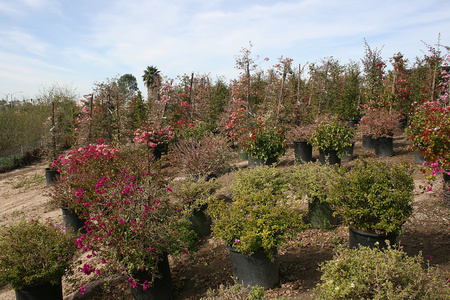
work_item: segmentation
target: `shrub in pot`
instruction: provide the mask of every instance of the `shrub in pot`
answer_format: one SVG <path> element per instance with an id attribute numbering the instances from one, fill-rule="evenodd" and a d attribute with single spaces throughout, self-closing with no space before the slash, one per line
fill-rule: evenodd
<path id="1" fill-rule="evenodd" d="M 387 249 L 381 250 L 377 248 L 362 247 L 358 249 L 348 249 L 341 247 L 337 250 L 332 260 L 322 263 L 320 268 L 322 272 L 321 281 L 316 288 L 313 298 L 326 300 L 345 299 L 392 299 L 396 300 L 405 299 L 450 299 L 450 290 L 444 276 L 435 268 L 430 267 L 424 268 L 424 261 L 421 254 L 410 258 L 405 252 L 389 247 Z"/>
<path id="2" fill-rule="evenodd" d="M 352 146 L 352 139 L 355 131 L 335 117 L 329 117 L 318 122 L 317 127 L 312 136 L 311 141 L 313 147 L 318 148 L 321 152 L 320 157 L 321 163 L 325 164 L 328 155 L 329 163 L 332 164 L 340 164 L 340 159 L 346 152 L 347 147 Z"/>
<path id="3" fill-rule="evenodd" d="M 90 255 L 100 257 L 107 267 L 100 270 L 85 264 L 82 271 L 88 275 L 95 271 L 101 275 L 108 271 L 119 270 L 127 272 L 132 288 L 132 293 L 150 293 L 157 299 L 168 299 L 172 296 L 173 288 L 168 262 L 167 255 L 187 252 L 195 237 L 195 233 L 191 231 L 189 222 L 184 217 L 182 207 L 171 202 L 167 194 L 173 189 L 167 185 L 163 175 L 155 166 L 146 175 L 139 178 L 130 171 L 124 170 L 114 175 L 101 179 L 98 183 L 96 193 L 99 198 L 103 198 L 102 205 L 95 206 L 91 209 L 88 220 L 86 221 L 87 233 L 80 236 L 77 240 L 79 247 Z"/>
<path id="4" fill-rule="evenodd" d="M 342 174 L 334 181 L 330 194 L 330 203 L 337 213 L 342 215 L 345 223 L 350 226 L 350 247 L 355 247 L 365 241 L 369 243 L 375 243 L 376 235 L 380 237 L 380 245 L 385 246 L 385 239 L 389 239 L 392 243 L 400 232 L 402 225 L 406 222 L 413 212 L 412 204 L 414 197 L 414 182 L 411 167 L 405 164 L 389 164 L 373 160 L 358 160 L 352 170 L 341 169 Z M 366 234 L 367 239 L 358 240 L 359 236 Z"/>
<path id="5" fill-rule="evenodd" d="M 373 109 L 367 110 L 365 114 L 361 119 L 358 125 L 358 130 L 362 136 L 371 136 L 374 149 L 377 157 L 393 156 L 393 137 L 395 129 L 400 127 L 399 114 L 380 108 L 382 109 Z"/>
<path id="6" fill-rule="evenodd" d="M 214 195 L 216 191 L 221 186 L 216 179 L 206 180 L 206 176 L 197 180 L 188 177 L 182 180 L 173 180 L 171 184 L 173 199 L 176 201 L 183 204 L 188 217 L 192 224 L 192 229 L 197 233 L 198 237 L 208 236 L 211 232 L 211 217 L 205 213 L 208 205 L 208 199 Z"/>
<path id="7" fill-rule="evenodd" d="M 337 224 L 337 220 L 335 216 L 333 216 L 333 211 L 328 201 L 328 197 L 330 193 L 330 189 L 334 180 L 336 180 L 339 175 L 338 170 L 322 164 L 310 162 L 302 165 L 295 165 L 288 173 L 289 181 L 296 196 L 302 198 L 307 196 L 308 204 L 309 220 L 313 228 L 328 229 Z"/>
<path id="8" fill-rule="evenodd" d="M 233 157 L 233 153 L 226 139 L 220 136 L 212 135 L 207 135 L 195 140 L 191 139 L 183 139 L 178 141 L 171 152 L 169 154 L 169 158 L 172 165 L 184 171 L 186 175 L 190 176 L 197 179 L 204 176 L 211 177 L 215 177 L 220 176 L 228 172 L 232 169 L 230 162 Z"/>
<path id="9" fill-rule="evenodd" d="M 61 279 L 67 272 L 73 263 L 73 258 L 76 248 L 72 238 L 64 233 L 63 229 L 57 227 L 48 221 L 22 219 L 17 223 L 2 228 L 0 234 L 0 282 L 9 282 L 19 298 L 23 293 L 28 294 L 35 292 L 43 294 L 44 299 L 62 299 L 62 292 Z"/>
<path id="10" fill-rule="evenodd" d="M 261 125 L 251 130 L 248 139 L 243 143 L 244 151 L 249 155 L 249 164 L 253 164 L 253 160 L 255 160 L 256 165 L 262 165 L 266 164 L 269 165 L 277 162 L 281 156 L 285 154 L 286 148 L 286 140 L 284 131 L 276 126 L 265 125 Z"/>
<path id="11" fill-rule="evenodd" d="M 98 201 L 105 199 L 98 197 L 97 191 L 99 182 L 103 177 L 107 178 L 125 169 L 133 170 L 133 176 L 140 177 L 145 173 L 149 171 L 148 167 L 151 162 L 148 158 L 145 149 L 121 147 L 121 149 L 105 144 L 92 144 L 82 148 L 72 150 L 67 154 L 58 158 L 53 164 L 57 168 L 60 173 L 60 177 L 58 181 L 50 187 L 51 204 L 63 208 L 63 216 L 65 215 L 65 221 L 79 217 L 78 223 L 82 223 L 87 218 L 91 209 L 95 205 L 104 205 Z M 80 228 L 72 228 L 67 222 L 66 229 L 67 233 L 72 230 L 76 231 Z"/>
<path id="12" fill-rule="evenodd" d="M 208 211 L 214 219 L 213 226 L 213 233 L 228 245 L 233 267 L 233 274 L 237 279 L 238 283 L 251 286 L 258 285 L 268 288 L 273 287 L 278 281 L 278 269 L 276 259 L 277 250 L 288 237 L 304 227 L 300 211 L 287 195 L 288 184 L 283 172 L 273 167 L 263 166 L 259 168 L 238 170 L 235 176 L 232 189 L 232 201 L 216 200 L 209 204 Z M 252 270 L 255 265 L 262 266 L 264 270 Z M 247 264 L 238 266 L 238 261 Z M 255 264 L 255 260 L 262 261 Z"/>

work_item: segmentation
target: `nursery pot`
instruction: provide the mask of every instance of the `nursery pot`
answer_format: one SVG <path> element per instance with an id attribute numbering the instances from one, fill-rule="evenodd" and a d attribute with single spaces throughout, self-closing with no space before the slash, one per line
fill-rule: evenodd
<path id="1" fill-rule="evenodd" d="M 27 286 L 21 289 L 15 290 L 16 300 L 50 300 L 48 299 L 56 300 L 63 300 L 63 294 L 61 280 L 57 285 L 53 285 L 49 282 L 45 282 L 33 285 Z"/>
<path id="2" fill-rule="evenodd" d="M 374 248 L 376 243 L 379 243 L 378 247 L 381 249 L 387 248 L 386 240 L 390 241 L 390 245 L 394 245 L 396 241 L 397 234 L 379 234 L 366 232 L 362 231 L 349 227 L 349 245 L 350 249 L 358 248 L 358 245 L 365 246 L 372 248 Z"/>
<path id="3" fill-rule="evenodd" d="M 364 135 L 362 141 L 362 148 L 365 149 L 373 149 L 373 142 L 372 135 Z"/>
<path id="4" fill-rule="evenodd" d="M 191 228 L 197 233 L 197 237 L 199 238 L 204 237 L 210 235 L 211 231 L 211 226 L 212 222 L 211 217 L 206 214 L 205 211 L 207 208 L 207 204 L 206 204 L 204 205 L 203 205 L 199 208 L 194 209 L 189 217 L 189 219 L 192 223 Z"/>
<path id="5" fill-rule="evenodd" d="M 341 161 L 351 161 L 353 159 L 354 147 L 354 143 L 352 143 L 352 145 L 345 148 L 344 150 L 344 154 L 341 159 Z"/>
<path id="6" fill-rule="evenodd" d="M 297 162 L 303 163 L 307 163 L 312 161 L 312 145 L 305 141 L 295 141 L 293 142 L 294 146 L 295 160 Z"/>
<path id="7" fill-rule="evenodd" d="M 240 160 L 248 160 L 248 155 L 245 153 L 243 149 L 239 149 L 238 152 L 238 156 Z"/>
<path id="8" fill-rule="evenodd" d="M 45 168 L 45 172 L 46 184 L 47 186 L 51 185 L 51 183 L 57 180 L 59 176 L 59 172 L 57 170 L 50 168 Z"/>
<path id="9" fill-rule="evenodd" d="M 332 226 L 337 224 L 337 218 L 333 216 L 333 211 L 328 202 L 324 201 L 321 201 L 317 199 L 312 199 L 312 201 L 308 202 L 308 210 L 309 220 L 312 228 L 321 229 L 330 229 Z"/>
<path id="10" fill-rule="evenodd" d="M 423 165 L 423 164 L 425 161 L 425 159 L 423 155 L 419 151 L 415 150 L 414 153 L 414 164 L 417 165 Z"/>
<path id="11" fill-rule="evenodd" d="M 255 168 L 259 166 L 263 166 L 265 165 L 270 166 L 273 164 L 277 163 L 277 160 L 272 158 L 270 158 L 266 160 L 265 161 L 260 159 L 254 158 L 249 155 L 248 156 L 248 167 L 251 168 Z"/>
<path id="12" fill-rule="evenodd" d="M 166 143 L 160 143 L 155 147 L 153 149 L 153 153 L 155 160 L 160 160 L 163 154 L 167 154 L 168 150 L 168 144 Z"/>
<path id="13" fill-rule="evenodd" d="M 86 233 L 86 229 L 83 227 L 85 224 L 85 220 L 81 218 L 75 213 L 71 211 L 66 207 L 63 206 L 61 207 L 62 211 L 63 219 L 65 226 L 65 231 L 67 234 L 71 233 L 77 236 L 79 232 L 82 233 Z"/>
<path id="14" fill-rule="evenodd" d="M 375 156 L 379 158 L 393 156 L 394 153 L 393 148 L 393 137 L 378 137 L 380 138 L 373 139 L 373 146 L 375 150 Z"/>
<path id="15" fill-rule="evenodd" d="M 254 286 L 258 285 L 267 289 L 273 288 L 279 281 L 278 269 L 278 265 L 275 252 L 275 257 L 273 261 L 270 259 L 264 251 L 260 250 L 250 255 L 246 255 L 239 252 L 233 247 L 227 246 L 230 256 L 233 276 L 238 284 L 241 284 L 246 287 L 249 286 Z"/>
<path id="16" fill-rule="evenodd" d="M 338 156 L 338 151 L 331 149 L 319 149 L 319 160 L 322 165 L 324 165 L 328 163 L 331 165 L 335 165 L 336 164 L 340 166 L 341 162 L 341 160 Z"/>
<path id="17" fill-rule="evenodd" d="M 170 269 L 170 267 L 167 254 L 162 254 L 157 265 L 157 271 L 159 275 L 158 277 L 154 279 L 152 284 L 144 291 L 143 285 L 146 281 L 151 282 L 152 278 L 152 274 L 148 274 L 146 271 L 133 274 L 132 276 L 137 282 L 136 288 L 130 287 L 132 295 L 134 300 L 168 300 L 173 298 L 174 289 Z"/>

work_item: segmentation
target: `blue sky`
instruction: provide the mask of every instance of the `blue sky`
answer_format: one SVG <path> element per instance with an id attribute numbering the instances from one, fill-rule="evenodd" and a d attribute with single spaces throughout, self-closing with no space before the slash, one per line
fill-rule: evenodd
<path id="1" fill-rule="evenodd" d="M 55 83 L 72 86 L 81 95 L 91 92 L 94 83 L 128 73 L 133 74 L 138 80 L 141 91 L 145 91 L 141 78 L 145 67 L 155 65 L 166 76 L 174 79 L 178 75 L 197 73 L 210 73 L 213 78 L 222 75 L 229 80 L 237 77 L 239 72 L 235 67 L 235 57 L 242 47 L 248 47 L 250 40 L 253 44 L 252 52 L 254 57 L 269 58 L 269 62 L 262 62 L 261 67 L 271 67 L 280 56 L 293 58 L 295 65 L 316 62 L 323 58 L 331 56 L 346 64 L 350 59 L 359 61 L 364 55 L 364 37 L 372 49 L 379 48 L 385 60 L 400 51 L 412 62 L 416 56 L 422 56 L 426 48 L 422 41 L 434 45 L 441 33 L 441 44 L 450 45 L 450 0 L 444 0 L 338 0 L 240 0 L 18 0 L 0 0 L 0 98 L 13 94 L 14 99 L 32 98 Z"/>

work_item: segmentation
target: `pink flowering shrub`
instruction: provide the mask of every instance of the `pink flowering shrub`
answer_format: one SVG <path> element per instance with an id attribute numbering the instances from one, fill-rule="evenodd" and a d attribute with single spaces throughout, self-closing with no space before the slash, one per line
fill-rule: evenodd
<path id="1" fill-rule="evenodd" d="M 140 174 L 146 170 L 147 162 L 141 157 L 146 157 L 138 150 L 128 149 L 124 147 L 121 149 L 105 144 L 94 144 L 86 147 L 73 150 L 67 154 L 61 156 L 51 165 L 60 171 L 60 177 L 58 181 L 50 187 L 52 203 L 60 206 L 64 206 L 81 216 L 86 217 L 91 207 L 103 199 L 97 197 L 96 192 L 102 179 L 116 173 L 125 168 L 136 170 L 141 170 Z"/>
<path id="2" fill-rule="evenodd" d="M 195 235 L 189 228 L 189 222 L 184 219 L 183 209 L 168 201 L 168 197 L 171 192 L 171 188 L 167 186 L 163 176 L 155 164 L 150 172 L 139 174 L 131 170 L 123 170 L 115 174 L 109 175 L 99 179 L 96 189 L 94 193 L 102 205 L 93 206 L 86 224 L 87 233 L 79 237 L 76 241 L 78 248 L 92 256 L 100 257 L 103 264 L 109 266 L 104 270 L 121 270 L 125 269 L 132 278 L 138 273 L 144 271 L 154 277 L 147 279 L 151 283 L 157 274 L 157 264 L 162 254 L 176 254 L 182 252 L 187 252 Z M 92 273 L 102 274 L 95 266 L 84 265 L 82 271 L 88 275 Z M 130 283 L 135 286 L 135 280 L 131 278 Z"/>

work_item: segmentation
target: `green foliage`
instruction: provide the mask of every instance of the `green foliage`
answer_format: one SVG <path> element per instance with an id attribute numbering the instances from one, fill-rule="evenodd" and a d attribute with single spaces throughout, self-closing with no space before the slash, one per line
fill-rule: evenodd
<path id="1" fill-rule="evenodd" d="M 276 249 L 293 233 L 304 228 L 301 214 L 285 192 L 288 186 L 287 181 L 280 170 L 272 167 L 259 167 L 261 168 L 240 170 L 236 174 L 233 186 L 233 201 L 216 200 L 209 205 L 208 212 L 216 219 L 213 225 L 213 231 L 215 235 L 223 240 L 230 246 L 235 247 L 237 251 L 246 254 L 250 254 L 263 249 L 271 259 Z"/>
<path id="2" fill-rule="evenodd" d="M 293 190 L 298 197 L 308 196 L 308 201 L 319 200 L 320 202 L 327 201 L 333 182 L 339 178 L 339 171 L 335 168 L 315 162 L 308 162 L 310 163 L 296 165 L 289 171 L 289 175 L 288 177 Z"/>
<path id="3" fill-rule="evenodd" d="M 442 278 L 434 268 L 423 269 L 423 259 L 421 255 L 410 257 L 403 251 L 390 248 L 382 250 L 375 248 L 363 247 L 351 250 L 341 247 L 331 260 L 321 264 L 322 277 L 321 282 L 316 289 L 315 299 L 331 300 L 346 299 L 383 299 L 387 300 L 414 299 L 448 299 L 450 295 L 450 290 Z"/>
<path id="4" fill-rule="evenodd" d="M 345 153 L 346 147 L 352 146 L 352 139 L 354 135 L 354 129 L 349 127 L 345 124 L 341 123 L 336 117 L 332 117 L 327 120 L 323 120 L 318 123 L 316 130 L 315 130 L 311 139 L 311 143 L 313 146 L 322 150 L 330 149 L 338 152 L 338 157 L 342 157 Z"/>
<path id="5" fill-rule="evenodd" d="M 253 158 L 260 159 L 264 161 L 271 159 L 274 160 L 278 160 L 285 153 L 286 149 L 286 140 L 284 132 L 280 129 L 275 127 L 264 126 L 260 126 L 250 132 L 250 136 L 244 144 L 244 151 Z"/>
<path id="6" fill-rule="evenodd" d="M 44 223 L 39 220 L 35 220 L 27 221 L 23 219 L 17 223 L 3 228 L 0 230 L 0 282 L 9 282 L 14 289 L 20 289 L 28 285 L 49 281 L 53 284 L 57 284 L 72 264 L 72 259 L 76 249 L 76 246 L 71 237 L 65 234 L 63 229 L 58 228 L 49 222 Z"/>
<path id="7" fill-rule="evenodd" d="M 10 156 L 22 151 L 32 150 L 40 145 L 41 138 L 48 129 L 42 126 L 49 116 L 50 108 L 42 103 L 33 104 L 31 103 L 19 103 L 12 107 L 6 106 L 0 109 L 0 156 Z"/>
<path id="8" fill-rule="evenodd" d="M 206 297 L 202 297 L 201 300 L 263 300 L 265 295 L 265 291 L 263 287 L 256 286 L 252 287 L 245 288 L 241 285 L 237 284 L 235 285 L 226 287 L 221 284 L 218 289 L 214 290 L 209 288 L 206 294 Z M 279 298 L 279 300 L 282 300 L 286 298 Z"/>
<path id="9" fill-rule="evenodd" d="M 345 222 L 356 229 L 369 232 L 382 233 L 399 233 L 401 227 L 411 215 L 413 211 L 412 203 L 414 196 L 413 192 L 414 188 L 414 181 L 412 175 L 412 168 L 405 164 L 391 164 L 389 165 L 385 162 L 358 160 L 353 168 L 348 171 L 341 169 L 342 173 L 334 183 L 330 195 L 330 202 L 334 207 L 337 214 L 342 214 Z"/>
<path id="10" fill-rule="evenodd" d="M 207 203 L 208 198 L 212 196 L 221 185 L 214 179 L 206 180 L 206 177 L 202 177 L 197 180 L 188 177 L 188 178 L 181 180 L 176 180 L 172 181 L 171 186 L 173 195 L 179 202 L 186 203 L 190 209 L 198 209 L 203 205 Z"/>

